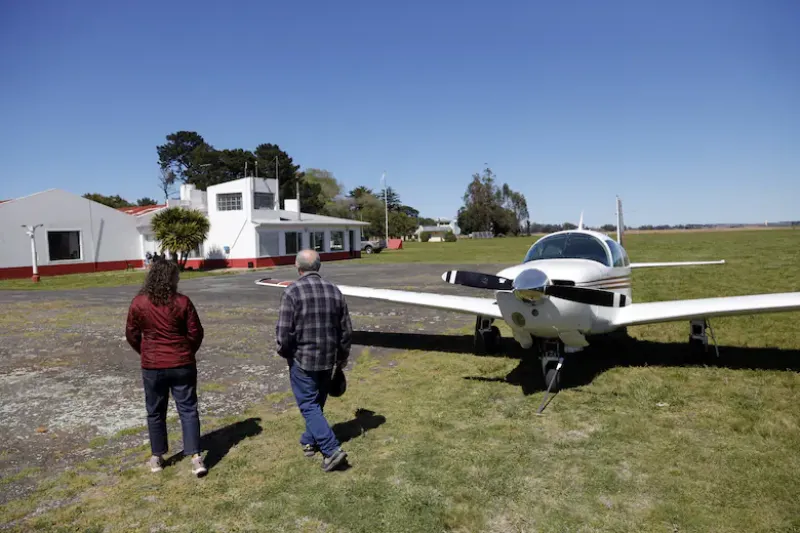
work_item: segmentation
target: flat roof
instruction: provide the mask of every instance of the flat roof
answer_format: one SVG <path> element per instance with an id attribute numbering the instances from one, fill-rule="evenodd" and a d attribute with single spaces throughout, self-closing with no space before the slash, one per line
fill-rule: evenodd
<path id="1" fill-rule="evenodd" d="M 257 225 L 284 225 L 299 224 L 322 225 L 346 225 L 369 226 L 369 223 L 357 220 L 340 218 L 308 213 L 300 213 L 300 217 L 298 220 L 298 213 L 295 211 L 278 210 L 278 218 L 253 219 L 252 222 Z"/>

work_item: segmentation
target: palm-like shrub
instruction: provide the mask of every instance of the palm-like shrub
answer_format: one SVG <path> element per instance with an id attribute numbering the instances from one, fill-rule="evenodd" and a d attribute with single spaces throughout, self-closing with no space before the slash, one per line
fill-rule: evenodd
<path id="1" fill-rule="evenodd" d="M 155 214 L 152 219 L 151 224 L 156 238 L 161 244 L 161 252 L 168 250 L 179 263 L 184 268 L 189 253 L 204 242 L 210 229 L 210 223 L 208 219 L 202 212 L 192 209 L 186 209 L 179 207 L 172 207 Z"/>

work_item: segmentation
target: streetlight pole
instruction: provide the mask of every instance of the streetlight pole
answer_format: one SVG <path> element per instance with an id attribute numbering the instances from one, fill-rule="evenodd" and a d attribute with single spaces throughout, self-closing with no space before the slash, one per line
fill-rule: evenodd
<path id="1" fill-rule="evenodd" d="M 26 234 L 30 236 L 31 240 L 32 269 L 32 282 L 40 282 L 40 277 L 38 273 L 38 263 L 35 242 L 35 230 L 39 227 L 43 226 L 43 224 L 35 224 L 37 225 L 29 226 L 23 225 L 20 227 L 26 228 Z"/>

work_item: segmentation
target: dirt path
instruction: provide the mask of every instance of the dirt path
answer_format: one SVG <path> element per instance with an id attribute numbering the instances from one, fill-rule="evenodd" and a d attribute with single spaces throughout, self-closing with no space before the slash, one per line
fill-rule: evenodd
<path id="1" fill-rule="evenodd" d="M 25 495 L 40 478 L 55 475 L 76 462 L 101 458 L 140 446 L 148 442 L 138 357 L 124 339 L 124 324 L 129 303 L 138 287 L 124 287 L 52 292 L 0 292 L 0 436 L 0 503 Z M 288 391 L 288 378 L 284 361 L 274 354 L 274 328 L 281 291 L 253 285 L 258 277 L 294 278 L 292 268 L 277 271 L 188 280 L 180 288 L 195 301 L 206 331 L 206 339 L 198 357 L 201 420 L 238 414 L 270 393 Z M 354 360 L 376 331 L 406 333 L 439 333 L 472 325 L 473 318 L 462 315 L 354 299 L 349 302 L 356 335 L 353 353 Z M 383 265 L 370 267 L 338 264 L 325 266 L 324 274 L 337 283 L 475 295 L 475 291 L 443 283 L 440 276 L 446 265 Z M 482 265 L 480 270 L 497 271 L 502 265 Z M 391 352 L 391 348 L 373 349 L 371 353 L 379 355 Z M 406 338 L 398 340 L 396 348 L 401 349 Z M 176 415 L 171 404 L 170 416 Z"/>

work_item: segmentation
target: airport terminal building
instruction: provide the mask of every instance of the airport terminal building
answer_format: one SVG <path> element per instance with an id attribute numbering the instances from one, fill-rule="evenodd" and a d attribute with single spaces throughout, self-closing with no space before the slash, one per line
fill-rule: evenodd
<path id="1" fill-rule="evenodd" d="M 285 200 L 284 210 L 279 209 L 278 180 L 249 177 L 209 187 L 206 192 L 198 190 L 191 185 L 182 185 L 179 199 L 168 201 L 166 205 L 114 209 L 65 191 L 55 189 L 0 203 L 0 279 L 23 278 L 32 276 L 32 254 L 31 239 L 22 226 L 39 226 L 35 231 L 34 238 L 39 274 L 43 276 L 141 268 L 146 253 L 160 251 L 151 226 L 152 217 L 165 208 L 176 206 L 200 210 L 209 218 L 210 228 L 206 241 L 190 254 L 186 267 L 201 268 L 251 268 L 292 264 L 298 250 L 312 248 L 320 252 L 323 262 L 360 257 L 361 230 L 368 223 L 300 212 L 297 200 Z"/>

